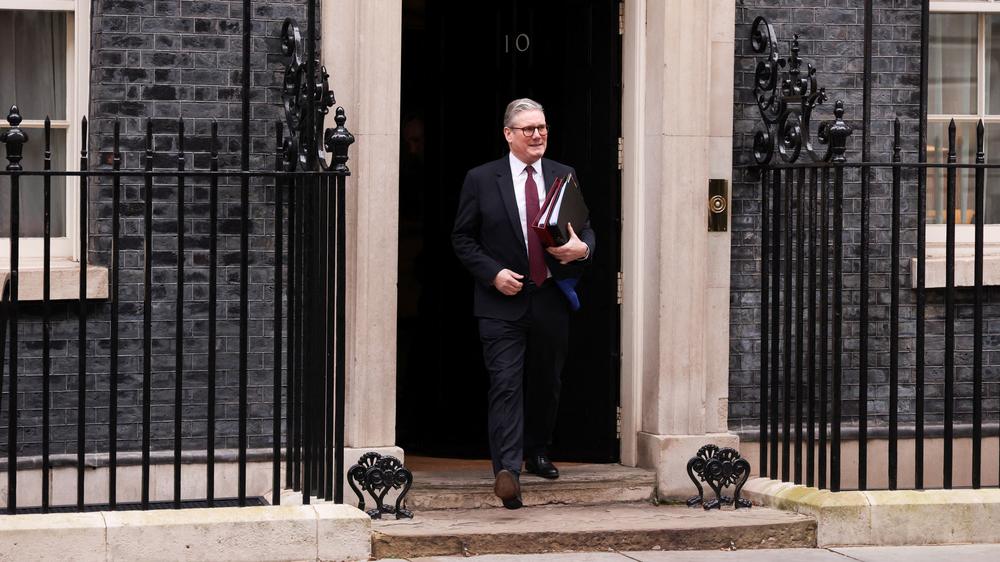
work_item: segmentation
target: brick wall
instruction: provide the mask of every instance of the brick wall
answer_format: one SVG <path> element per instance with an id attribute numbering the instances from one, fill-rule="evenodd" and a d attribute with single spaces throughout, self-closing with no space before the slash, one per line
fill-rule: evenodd
<path id="1" fill-rule="evenodd" d="M 780 40 L 780 57 L 789 56 L 789 41 L 795 32 L 801 35 L 801 58 L 817 66 L 819 85 L 827 89 L 830 99 L 813 120 L 831 119 L 834 100 L 845 100 L 846 118 L 855 131 L 848 145 L 848 161 L 857 162 L 861 159 L 864 9 L 862 0 L 737 0 L 734 161 L 737 165 L 751 163 L 752 137 L 760 119 L 752 94 L 755 59 L 748 39 L 753 18 L 762 14 L 772 23 Z M 760 337 L 760 187 L 750 172 L 739 168 L 733 171 L 730 372 L 730 427 L 735 430 L 758 428 Z M 920 0 L 899 0 L 874 3 L 871 160 L 885 162 L 891 159 L 892 121 L 898 115 L 902 122 L 903 161 L 916 161 L 920 78 Z M 891 173 L 879 169 L 871 183 L 870 307 L 869 388 L 868 410 L 872 424 L 886 425 L 888 412 L 890 228 L 891 222 Z M 858 302 L 860 182 L 858 173 L 848 173 L 845 188 L 845 225 L 850 225 L 844 237 L 845 305 L 844 414 L 850 418 L 858 413 Z M 917 186 L 914 175 L 904 176 L 902 208 L 901 293 L 900 424 L 913 422 L 916 407 L 914 394 L 915 294 L 910 287 L 909 258 L 916 256 Z M 943 411 L 943 291 L 929 290 L 926 329 L 927 423 L 941 423 Z M 971 421 L 971 370 L 972 326 L 971 291 L 960 290 L 956 372 L 956 412 L 959 420 Z M 1000 316 L 1000 291 L 991 288 L 986 309 L 986 380 L 990 382 L 1000 359 L 995 352 Z M 984 385 L 986 419 L 997 420 L 999 385 L 993 382 Z"/>
<path id="2" fill-rule="evenodd" d="M 218 120 L 220 167 L 236 169 L 240 163 L 242 34 L 242 1 L 97 0 L 92 7 L 90 127 L 91 167 L 110 167 L 111 134 L 116 118 L 120 123 L 124 168 L 140 169 L 144 162 L 146 120 L 153 122 L 157 167 L 177 166 L 177 118 L 185 118 L 187 167 L 207 169 L 211 121 Z M 204 450 L 207 412 L 208 182 L 189 178 L 185 195 L 185 255 L 183 447 Z M 264 447 L 271 443 L 274 193 L 263 181 L 254 181 L 251 191 L 249 314 L 249 446 Z M 173 445 L 173 429 L 177 268 L 177 193 L 174 180 L 157 180 L 154 189 L 154 259 L 153 276 L 152 448 L 169 450 Z M 119 451 L 133 451 L 141 448 L 141 393 L 143 362 L 143 185 L 132 179 L 122 182 L 119 389 Z M 228 181 L 219 191 L 217 395 L 217 448 L 237 447 L 239 316 L 239 185 Z M 251 120 L 252 150 L 251 169 L 273 169 L 274 121 L 283 117 L 279 89 L 284 63 L 278 39 L 283 18 L 296 17 L 305 35 L 305 0 L 253 2 Z M 52 454 L 76 452 L 78 302 L 54 303 L 52 358 Z M 87 389 L 87 452 L 107 452 L 110 354 L 110 305 L 105 301 L 87 303 Z M 41 452 L 41 304 L 22 305 L 19 451 L 27 456 Z M 89 260 L 110 267 L 111 231 L 111 183 L 95 180 L 89 188 Z M 6 442 L 6 414 L 0 428 Z"/>

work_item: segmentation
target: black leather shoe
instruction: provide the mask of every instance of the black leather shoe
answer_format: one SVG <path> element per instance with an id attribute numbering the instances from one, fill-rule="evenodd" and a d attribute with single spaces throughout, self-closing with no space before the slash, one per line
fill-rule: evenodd
<path id="1" fill-rule="evenodd" d="M 559 471 L 549 459 L 544 455 L 538 455 L 529 458 L 525 463 L 525 467 L 528 472 L 547 479 L 557 479 L 559 476 Z"/>
<path id="2" fill-rule="evenodd" d="M 511 509 L 517 509 L 522 507 L 522 503 L 518 476 L 514 472 L 503 469 L 495 477 L 494 494 L 502 500 L 504 507 Z"/>

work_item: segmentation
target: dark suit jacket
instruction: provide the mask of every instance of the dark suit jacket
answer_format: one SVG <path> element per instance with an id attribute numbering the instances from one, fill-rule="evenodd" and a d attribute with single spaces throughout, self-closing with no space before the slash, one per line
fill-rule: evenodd
<path id="1" fill-rule="evenodd" d="M 526 283 L 529 267 L 526 244 L 521 228 L 508 155 L 473 169 L 466 174 L 460 197 L 452 235 L 452 242 L 457 257 L 475 279 L 474 300 L 474 316 L 510 320 L 518 319 L 526 312 L 528 305 L 527 291 L 523 290 L 514 296 L 506 296 L 493 287 L 493 280 L 504 267 L 525 276 Z M 595 249 L 595 237 L 588 220 L 586 225 L 573 225 L 578 237 L 590 247 L 590 254 L 587 260 L 563 265 L 546 252 L 546 263 L 553 276 L 558 279 L 580 276 L 584 266 L 592 261 Z M 550 188 L 556 176 L 562 176 L 575 171 L 571 167 L 543 158 L 544 189 Z"/>

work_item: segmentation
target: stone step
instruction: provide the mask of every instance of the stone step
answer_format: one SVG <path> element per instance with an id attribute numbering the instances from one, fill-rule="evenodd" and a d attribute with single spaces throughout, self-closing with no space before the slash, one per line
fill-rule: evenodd
<path id="1" fill-rule="evenodd" d="M 812 518 L 794 513 L 758 507 L 736 511 L 731 509 L 705 511 L 700 507 L 691 508 L 675 505 L 654 505 L 650 503 L 618 503 L 592 506 L 553 506 L 527 507 L 519 510 L 493 509 L 459 509 L 416 512 L 414 519 L 389 519 L 372 521 L 372 558 L 406 558 L 429 556 L 500 554 L 533 554 L 551 552 L 750 549 L 771 548 L 812 548 L 816 546 L 816 522 Z"/>
<path id="2" fill-rule="evenodd" d="M 614 502 L 631 502 L 652 500 L 655 490 L 655 474 L 648 470 L 609 464 L 567 464 L 559 464 L 561 475 L 557 480 L 548 480 L 526 473 L 521 476 L 522 498 L 526 507 L 552 504 L 596 504 Z M 501 502 L 493 493 L 494 480 L 488 463 L 451 469 L 414 470 L 414 483 L 406 499 L 407 508 L 416 511 L 443 509 L 465 509 L 501 506 Z"/>

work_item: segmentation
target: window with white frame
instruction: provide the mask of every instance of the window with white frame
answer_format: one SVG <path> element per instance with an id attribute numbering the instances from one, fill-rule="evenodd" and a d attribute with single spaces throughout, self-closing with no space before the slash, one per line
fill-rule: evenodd
<path id="1" fill-rule="evenodd" d="M 51 123 L 52 170 L 77 169 L 79 160 L 70 156 L 80 151 L 80 119 L 85 114 L 89 89 L 89 2 L 85 0 L 35 0 L 29 4 L 22 0 L 0 0 L 0 131 L 6 128 L 6 115 L 11 105 L 17 105 L 23 119 L 21 125 L 30 139 L 24 148 L 22 164 L 25 170 L 41 170 L 43 166 L 44 121 L 47 116 Z M 53 259 L 72 259 L 78 244 L 78 181 L 74 178 L 53 178 L 51 184 L 51 250 Z M 44 206 L 42 177 L 24 177 L 20 178 L 19 232 L 22 261 L 42 258 L 43 215 Z M 10 256 L 10 177 L 0 177 L 0 259 L 7 261 Z M 6 159 L 0 157 L 0 165 L 6 166 Z"/>
<path id="2" fill-rule="evenodd" d="M 946 162 L 948 154 L 948 126 L 953 118 L 956 124 L 956 156 L 960 163 L 974 162 L 976 154 L 976 129 L 980 118 L 985 126 L 984 150 L 987 163 L 1000 163 L 1000 0 L 931 0 L 930 11 L 928 67 L 927 161 L 934 163 Z M 949 210 L 946 195 L 946 172 L 942 169 L 929 169 L 927 173 L 926 287 L 945 287 L 946 271 L 946 222 L 950 213 L 954 217 L 956 225 L 955 284 L 961 286 L 971 286 L 974 280 L 975 232 L 975 197 L 974 172 L 967 169 L 957 171 L 956 202 Z M 984 281 L 987 285 L 1000 285 L 1000 171 L 987 170 L 984 207 L 986 271 Z M 917 263 L 915 257 L 910 263 L 915 287 Z"/>

